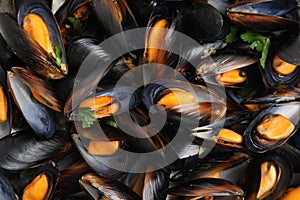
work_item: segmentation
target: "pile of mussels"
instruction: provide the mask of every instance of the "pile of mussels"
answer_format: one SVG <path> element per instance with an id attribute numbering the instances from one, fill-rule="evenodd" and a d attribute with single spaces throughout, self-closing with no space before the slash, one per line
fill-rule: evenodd
<path id="1" fill-rule="evenodd" d="M 255 0 L 243 1 L 223 0 L 67 0 L 54 12 L 52 0 L 14 0 L 15 13 L 0 13 L 0 199 L 22 199 L 31 200 L 54 199 L 247 199 L 298 199 L 300 195 L 300 58 L 299 9 L 297 0 Z"/>

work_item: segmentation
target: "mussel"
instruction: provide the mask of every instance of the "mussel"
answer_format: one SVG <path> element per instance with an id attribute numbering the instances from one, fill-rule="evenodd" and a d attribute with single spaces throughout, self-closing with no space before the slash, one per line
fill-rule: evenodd
<path id="1" fill-rule="evenodd" d="M 253 0 L 249 1 L 237 2 L 229 7 L 227 9 L 227 15 L 232 22 L 243 27 L 254 30 L 258 32 L 276 31 L 280 30 L 291 29 L 298 27 L 300 23 L 295 19 L 284 17 L 294 10 L 295 11 L 297 7 L 297 1 L 293 0 Z"/>
<path id="2" fill-rule="evenodd" d="M 56 20 L 51 11 L 43 2 L 34 0 L 30 0 L 24 2 L 20 7 L 18 11 L 18 24 L 23 27 L 24 30 L 31 35 L 34 39 L 55 61 L 57 66 L 65 76 L 68 72 L 68 67 L 66 61 L 66 55 L 62 41 L 60 32 Z"/>
<path id="3" fill-rule="evenodd" d="M 31 93 L 29 88 L 25 85 L 21 78 L 13 72 L 8 72 L 8 79 L 9 87 L 12 92 L 13 97 L 20 110 L 22 111 L 23 115 L 36 134 L 41 137 L 46 138 L 50 138 L 54 136 L 55 130 L 55 126 L 53 117 L 53 113 L 45 106 L 36 101 Z"/>
<path id="4" fill-rule="evenodd" d="M 221 52 L 204 59 L 199 63 L 196 70 L 196 74 L 200 76 L 200 78 L 204 79 L 206 83 L 216 84 L 217 85 L 222 85 L 226 87 L 245 87 L 254 86 L 260 82 L 254 80 L 257 79 L 257 73 L 255 73 L 255 69 L 256 69 L 255 65 L 251 65 L 258 61 L 258 59 L 255 55 L 251 55 L 251 52 L 245 52 L 229 51 L 227 52 Z"/>
<path id="5" fill-rule="evenodd" d="M 298 82 L 300 75 L 300 70 L 299 66 L 300 62 L 298 54 L 299 54 L 299 50 L 300 38 L 297 30 L 294 33 L 288 32 L 284 34 L 278 39 L 277 43 L 271 46 L 268 55 L 264 72 L 267 82 L 270 86 L 287 85 L 293 86 Z"/>
<path id="6" fill-rule="evenodd" d="M 0 65 L 0 107 L 1 105 L 0 112 L 0 136 L 1 138 L 9 134 L 10 134 L 11 128 L 11 108 L 9 94 L 7 90 L 7 86 L 5 74 L 5 73 Z"/>
<path id="7" fill-rule="evenodd" d="M 299 102 L 290 102 L 292 103 L 280 104 L 274 105 L 262 110 L 254 119 L 249 125 L 245 131 L 244 134 L 245 143 L 248 148 L 256 152 L 264 152 L 275 148 L 283 144 L 298 130 L 299 126 L 299 116 L 300 106 Z"/>
<path id="8" fill-rule="evenodd" d="M 10 49 L 19 57 L 21 61 L 25 63 L 27 67 L 28 67 L 45 77 L 49 79 L 59 79 L 64 77 L 62 70 L 58 68 L 55 59 L 46 52 L 32 37 L 15 22 L 12 18 L 5 14 L 1 12 L 0 29 L 0 33 L 4 39 Z"/>

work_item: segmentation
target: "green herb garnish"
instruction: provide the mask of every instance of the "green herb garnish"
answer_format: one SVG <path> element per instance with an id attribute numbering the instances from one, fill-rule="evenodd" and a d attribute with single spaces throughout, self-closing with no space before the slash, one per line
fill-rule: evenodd
<path id="1" fill-rule="evenodd" d="M 238 34 L 237 36 L 238 28 L 235 26 L 231 26 L 230 31 L 230 32 L 226 37 L 226 43 L 232 43 L 238 40 Z"/>
<path id="2" fill-rule="evenodd" d="M 255 49 L 258 52 L 262 53 L 260 60 L 260 63 L 263 69 L 265 68 L 265 65 L 268 52 L 270 45 L 270 40 L 269 38 L 257 33 L 253 32 L 245 32 L 240 36 L 243 41 L 249 43 L 251 49 Z"/>
<path id="3" fill-rule="evenodd" d="M 204 147 L 200 147 L 199 150 L 199 155 L 203 154 L 205 152 L 205 148 Z"/>
<path id="4" fill-rule="evenodd" d="M 51 107 L 54 105 L 44 97 L 42 95 L 38 95 L 43 99 L 43 102 L 44 100 L 46 104 Z"/>
<path id="5" fill-rule="evenodd" d="M 31 101 L 35 104 L 37 103 L 37 101 L 33 95 L 31 94 L 33 93 L 30 93 L 30 97 Z"/>
<path id="6" fill-rule="evenodd" d="M 236 92 L 236 95 L 240 98 L 246 98 L 252 95 L 255 91 L 255 89 L 251 87 L 246 88 L 236 89 L 235 94 Z"/>
<path id="7" fill-rule="evenodd" d="M 56 60 L 56 64 L 59 66 L 61 66 L 61 62 L 62 54 L 60 47 L 56 46 L 55 45 L 54 50 Z"/>
<path id="8" fill-rule="evenodd" d="M 84 128 L 88 128 L 92 126 L 96 120 L 95 116 L 94 118 L 94 113 L 90 107 L 86 107 L 82 108 L 79 108 L 78 111 L 77 117 L 77 121 L 81 121 L 82 123 L 82 127 Z"/>
<path id="9" fill-rule="evenodd" d="M 75 18 L 71 17 L 69 17 L 67 18 L 69 22 L 70 22 L 73 29 L 76 34 L 81 34 L 83 29 L 82 24 L 80 20 L 80 19 Z"/>
<path id="10" fill-rule="evenodd" d="M 116 122 L 109 120 L 105 122 L 107 123 L 106 124 L 117 129 L 119 128 Z"/>

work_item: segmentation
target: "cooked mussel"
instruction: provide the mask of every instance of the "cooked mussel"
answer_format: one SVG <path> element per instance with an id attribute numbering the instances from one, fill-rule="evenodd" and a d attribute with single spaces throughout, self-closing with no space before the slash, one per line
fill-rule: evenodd
<path id="1" fill-rule="evenodd" d="M 169 8 L 166 6 L 161 4 L 156 6 L 155 7 L 150 17 L 150 19 L 147 26 L 147 30 L 145 36 L 145 47 L 144 58 L 146 62 L 153 63 L 166 64 L 167 54 L 164 50 L 161 50 L 165 37 L 167 30 L 167 29 L 170 25 L 170 18 L 169 20 L 170 13 Z"/>
<path id="2" fill-rule="evenodd" d="M 39 169 L 37 171 L 26 186 L 24 188 L 22 194 L 22 199 L 27 200 L 33 200 L 31 199 L 40 200 L 45 200 L 50 199 L 55 189 L 57 183 L 58 177 L 58 170 L 53 162 L 49 161 L 51 162 L 45 164 Z"/>
<path id="3" fill-rule="evenodd" d="M 37 135 L 44 138 L 50 138 L 54 136 L 55 130 L 55 126 L 53 117 L 53 113 L 47 107 L 43 105 L 38 102 L 33 98 L 29 88 L 25 85 L 21 78 L 16 75 L 16 74 L 12 72 L 8 72 L 7 76 L 8 78 L 8 84 L 14 99 L 18 107 L 22 112 L 23 115 L 28 123 L 32 128 Z"/>
<path id="4" fill-rule="evenodd" d="M 0 15 L 0 33 L 4 39 L 10 49 L 19 57 L 21 61 L 25 63 L 27 67 L 31 68 L 34 71 L 49 79 L 59 79 L 64 77 L 62 70 L 58 68 L 55 59 L 50 55 L 35 41 L 33 37 L 20 27 L 12 18 L 2 12 Z"/>
<path id="5" fill-rule="evenodd" d="M 251 65 L 258 61 L 257 57 L 248 52 L 243 52 L 230 51 L 218 53 L 202 60 L 198 65 L 195 73 L 207 82 L 212 84 L 223 85 L 226 87 L 239 87 L 252 86 L 259 82 L 254 80 L 258 77 L 254 70 L 255 66 Z"/>
<path id="6" fill-rule="evenodd" d="M 68 67 L 66 61 L 66 56 L 59 29 L 57 22 L 51 11 L 43 2 L 34 0 L 28 0 L 23 3 L 20 7 L 18 13 L 18 24 L 23 27 L 24 30 L 31 35 L 34 39 L 47 53 L 53 57 L 56 62 L 57 67 L 62 71 L 62 73 L 66 75 L 68 72 Z"/>
<path id="7" fill-rule="evenodd" d="M 290 188 L 286 190 L 284 195 L 279 199 L 281 200 L 296 200 L 298 197 L 300 193 L 300 188 L 299 186 L 295 188 Z"/>
<path id="8" fill-rule="evenodd" d="M 292 176 L 292 167 L 285 156 L 281 154 L 281 147 L 274 151 L 270 151 L 257 159 L 254 159 L 253 166 L 249 165 L 248 169 L 246 170 L 246 174 L 244 179 L 248 181 L 244 183 L 244 187 L 248 187 L 246 195 L 247 195 L 247 199 L 251 199 L 250 196 L 261 199 L 278 199 L 282 195 L 284 191 L 288 186 L 291 180 Z M 248 186 L 249 183 L 251 183 L 251 187 Z M 252 191 L 248 190 L 248 189 L 252 188 Z"/>
<path id="9" fill-rule="evenodd" d="M 299 22 L 295 19 L 291 19 L 285 16 L 297 8 L 297 1 L 293 0 L 253 0 L 247 1 L 238 2 L 228 7 L 227 11 L 227 15 L 232 22 L 243 27 L 254 30 L 260 32 L 276 31 L 280 30 L 291 29 L 295 28 L 299 26 Z"/>
<path id="10" fill-rule="evenodd" d="M 256 152 L 264 152 L 275 148 L 283 144 L 298 130 L 299 126 L 299 116 L 300 106 L 299 102 L 291 102 L 293 103 L 280 104 L 272 106 L 262 110 L 254 119 L 249 125 L 244 134 L 245 143 L 248 148 Z"/>
<path id="11" fill-rule="evenodd" d="M 285 33 L 282 37 L 278 39 L 277 44 L 271 45 L 269 52 L 267 57 L 266 66 L 263 73 L 264 73 L 267 81 L 270 86 L 287 85 L 294 85 L 298 82 L 300 75 L 300 69 L 299 51 L 300 37 L 297 30 L 292 34 L 289 32 Z"/>
<path id="12" fill-rule="evenodd" d="M 102 175 L 106 177 L 114 177 L 114 178 L 122 176 L 125 172 L 117 170 L 113 168 L 112 167 L 113 164 L 115 168 L 117 165 L 119 169 L 124 169 L 130 166 L 126 166 L 132 164 L 127 163 L 127 156 L 123 154 L 125 153 L 122 151 L 123 152 L 117 151 L 110 151 L 108 155 L 106 149 L 102 149 L 102 152 L 100 156 L 98 149 L 94 149 L 90 150 L 91 154 L 95 153 L 97 155 L 94 155 L 89 154 L 88 150 L 88 146 L 90 143 L 87 144 L 86 139 L 75 134 L 71 136 L 73 140 L 75 145 L 82 156 L 91 168 L 98 174 Z M 119 147 L 120 143 L 121 142 L 116 142 L 117 146 Z M 112 143 L 110 145 L 114 146 L 116 144 Z M 100 148 L 101 150 L 102 146 L 100 143 Z M 105 151 L 105 154 L 103 154 L 103 151 Z M 95 152 L 93 152 L 93 150 L 95 150 Z"/>
<path id="13" fill-rule="evenodd" d="M 216 121 L 220 120 L 224 116 L 226 108 L 224 104 L 223 99 L 220 95 L 213 91 L 205 87 L 199 85 L 187 84 L 183 82 L 175 80 L 170 80 L 166 82 L 164 81 L 157 81 L 146 86 L 143 92 L 143 101 L 148 109 L 158 110 L 165 109 L 171 112 L 179 113 L 183 114 L 187 116 L 197 116 L 198 120 L 202 119 L 204 121 L 209 120 Z"/>
<path id="14" fill-rule="evenodd" d="M 11 124 L 11 108 L 8 90 L 7 91 L 7 86 L 5 74 L 1 66 L 0 67 L 0 138 L 1 138 L 9 134 L 10 134 Z"/>

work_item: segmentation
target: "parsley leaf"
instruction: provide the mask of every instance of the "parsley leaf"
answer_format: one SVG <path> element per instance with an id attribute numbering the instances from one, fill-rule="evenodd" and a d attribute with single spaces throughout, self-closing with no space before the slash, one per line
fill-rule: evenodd
<path id="1" fill-rule="evenodd" d="M 107 123 L 106 124 L 110 126 L 118 129 L 119 128 L 116 122 L 109 120 L 105 122 Z"/>
<path id="2" fill-rule="evenodd" d="M 237 32 L 238 32 L 238 28 L 235 26 L 231 26 L 230 31 L 230 32 L 226 37 L 226 38 L 225 42 L 228 43 L 232 43 L 236 41 L 237 41 L 238 37 Z"/>
<path id="3" fill-rule="evenodd" d="M 61 66 L 61 62 L 62 54 L 60 47 L 56 46 L 55 45 L 54 50 L 56 60 L 56 64 L 59 66 Z"/>
<path id="4" fill-rule="evenodd" d="M 243 41 L 249 43 L 251 49 L 255 49 L 258 52 L 262 53 L 260 60 L 260 63 L 264 70 L 268 52 L 270 45 L 270 40 L 269 38 L 257 33 L 253 32 L 246 32 L 240 35 L 240 36 Z"/>
<path id="5" fill-rule="evenodd" d="M 86 107 L 82 108 L 79 108 L 78 111 L 77 117 L 77 121 L 81 121 L 82 123 L 82 127 L 84 128 L 88 128 L 92 126 L 96 120 L 95 116 L 94 118 L 94 113 L 90 107 Z"/>
<path id="6" fill-rule="evenodd" d="M 70 22 L 72 27 L 76 34 L 81 34 L 83 29 L 82 24 L 80 20 L 72 17 L 69 17 L 67 18 L 69 22 Z"/>

